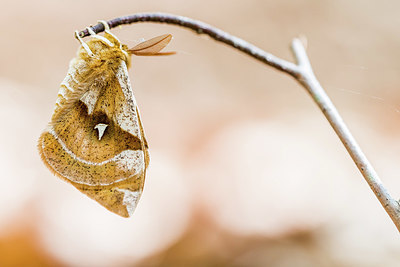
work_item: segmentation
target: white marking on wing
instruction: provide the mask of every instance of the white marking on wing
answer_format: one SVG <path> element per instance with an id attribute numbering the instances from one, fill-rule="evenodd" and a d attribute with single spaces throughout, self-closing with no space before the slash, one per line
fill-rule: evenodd
<path id="1" fill-rule="evenodd" d="M 108 183 L 102 183 L 100 182 L 96 185 L 110 185 L 127 179 L 133 176 L 138 175 L 144 171 L 144 154 L 142 150 L 125 150 L 120 153 L 116 155 L 112 158 L 101 162 L 91 162 L 76 156 L 76 154 L 67 148 L 65 144 L 58 136 L 54 131 L 55 130 L 51 127 L 46 130 L 51 134 L 52 134 L 62 147 L 65 152 L 71 156 L 74 160 L 90 165 L 95 166 L 102 165 L 106 164 L 110 162 L 115 162 L 118 168 L 124 169 L 125 172 L 131 172 L 131 175 Z M 64 177 L 72 181 L 80 184 L 93 185 L 92 183 L 86 183 L 78 180 L 74 177 L 69 177 L 64 174 L 59 173 Z M 50 166 L 51 166 L 56 170 L 55 166 L 51 162 L 47 160 Z M 45 149 L 44 143 L 42 143 L 42 148 Z"/>
<path id="2" fill-rule="evenodd" d="M 79 60 L 75 58 L 70 61 L 70 62 L 68 71 L 66 76 L 62 82 L 61 85 L 65 86 L 69 91 L 74 92 L 74 88 L 79 82 L 77 78 L 76 77 L 78 73 L 79 75 L 80 70 L 84 70 L 86 67 L 86 62 L 83 60 Z"/>
<path id="3" fill-rule="evenodd" d="M 75 83 L 76 85 L 76 83 L 71 77 L 70 73 L 68 73 L 66 77 L 64 79 L 61 84 L 61 86 L 65 86 L 69 91 L 74 92 L 74 90 L 71 85 L 71 83 Z"/>
<path id="4" fill-rule="evenodd" d="M 76 73 L 78 72 L 74 67 L 73 72 L 72 71 L 68 73 L 68 74 L 70 78 L 70 81 L 71 79 L 74 83 L 78 84 L 79 82 L 76 77 Z"/>
<path id="5" fill-rule="evenodd" d="M 137 206 L 137 204 L 139 200 L 142 193 L 142 190 L 137 191 L 133 191 L 126 189 L 115 189 L 118 191 L 124 194 L 123 201 L 123 203 L 126 207 L 129 216 L 132 216 Z"/>
<path id="6" fill-rule="evenodd" d="M 126 101 L 126 104 L 122 106 L 122 110 L 120 109 L 116 109 L 115 116 L 116 121 L 120 127 L 124 130 L 137 137 L 141 140 L 141 136 L 138 121 L 138 115 L 136 112 L 136 101 L 133 94 L 129 78 L 128 73 L 127 67 L 125 61 L 121 61 L 121 63 L 116 74 L 118 80 Z"/>
<path id="7" fill-rule="evenodd" d="M 132 89 L 130 79 L 128 75 L 128 71 L 127 67 L 126 62 L 122 60 L 116 75 L 118 79 L 125 96 L 127 99 L 131 99 L 133 103 L 132 107 L 133 109 L 137 106 L 136 102 Z"/>
<path id="8" fill-rule="evenodd" d="M 94 165 L 103 165 L 110 162 L 123 159 L 128 161 L 131 160 L 144 159 L 144 155 L 142 150 L 125 150 L 120 153 L 116 155 L 112 158 L 101 162 L 91 162 L 81 158 L 75 155 L 72 151 L 67 148 L 65 144 L 58 136 L 51 127 L 48 131 L 51 135 L 52 134 L 66 152 L 74 158 L 74 159 L 87 164 Z M 132 167 L 129 169 L 134 169 L 133 166 L 129 166 Z M 137 156 L 135 155 L 138 154 Z"/>
<path id="9" fill-rule="evenodd" d="M 100 123 L 98 124 L 93 128 L 98 130 L 98 138 L 100 141 L 103 135 L 104 135 L 104 131 L 105 131 L 108 125 L 106 124 Z"/>
<path id="10" fill-rule="evenodd" d="M 116 161 L 117 166 L 121 169 L 125 169 L 125 171 L 135 173 L 132 175 L 135 175 L 141 173 L 145 168 L 144 154 L 142 150 L 126 150 L 122 152 L 116 156 L 119 156 L 118 161 Z M 128 152 L 133 151 L 137 153 Z"/>
<path id="11" fill-rule="evenodd" d="M 66 89 L 67 89 L 69 90 L 66 85 L 62 84 L 61 84 L 58 94 L 64 97 L 65 99 L 66 97 L 66 93 L 67 93 Z"/>
<path id="12" fill-rule="evenodd" d="M 139 138 L 140 138 L 140 133 L 137 118 L 136 112 L 132 112 L 128 106 L 124 105 L 121 110 L 116 110 L 115 114 L 115 118 L 118 125 L 125 131 Z"/>
<path id="13" fill-rule="evenodd" d="M 87 106 L 88 110 L 88 112 L 89 116 L 93 112 L 95 105 L 97 102 L 99 94 L 99 90 L 90 90 L 83 94 L 83 96 L 79 99 Z"/>
<path id="14" fill-rule="evenodd" d="M 61 82 L 61 86 L 60 91 L 61 89 L 61 88 L 65 87 L 67 89 L 72 92 L 74 92 L 74 89 L 69 85 L 71 84 L 69 84 L 71 80 L 69 78 L 67 81 L 66 77 L 62 83 Z"/>
<path id="15" fill-rule="evenodd" d="M 68 72 L 68 73 L 75 83 L 79 83 L 79 80 L 76 78 L 76 74 L 81 74 L 79 73 L 84 71 L 81 71 L 87 69 L 87 65 L 85 61 L 85 60 L 75 58 L 71 60 L 70 65 Z"/>

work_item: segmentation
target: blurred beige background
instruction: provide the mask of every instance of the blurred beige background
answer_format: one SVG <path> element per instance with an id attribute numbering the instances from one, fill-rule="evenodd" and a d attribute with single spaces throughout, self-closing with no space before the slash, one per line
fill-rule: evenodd
<path id="1" fill-rule="evenodd" d="M 0 266 L 377 266 L 399 266 L 400 250 L 398 233 L 320 112 L 302 88 L 292 79 L 230 48 L 181 28 L 150 23 L 127 26 L 112 30 L 122 41 L 131 46 L 140 41 L 169 32 L 175 37 L 167 49 L 179 52 L 171 57 L 134 57 L 130 75 L 150 146 L 151 162 L 143 195 L 134 216 L 129 219 L 119 218 L 51 174 L 41 162 L 36 147 L 37 138 L 50 119 L 60 83 L 66 74 L 69 61 L 75 54 L 79 44 L 73 37 L 74 30 L 83 29 L 99 20 L 146 11 L 168 12 L 201 20 L 242 38 L 280 57 L 291 60 L 289 45 L 293 37 L 303 34 L 308 38 L 308 52 L 315 72 L 389 190 L 396 196 L 400 196 L 400 89 L 400 1 L 340 1 L 316 0 L 290 1 L 253 0 L 249 1 L 157 1 L 3 1 L 0 13 L 0 94 L 0 170 Z"/>

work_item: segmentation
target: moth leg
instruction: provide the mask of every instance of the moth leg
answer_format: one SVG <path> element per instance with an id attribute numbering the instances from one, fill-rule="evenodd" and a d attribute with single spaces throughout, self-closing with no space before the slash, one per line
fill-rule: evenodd
<path id="1" fill-rule="evenodd" d="M 110 28 L 107 22 L 103 20 L 99 20 L 96 22 L 103 24 L 104 28 L 105 28 L 105 32 L 107 32 L 107 34 L 109 30 L 110 32 Z"/>
<path id="2" fill-rule="evenodd" d="M 115 35 L 111 33 L 110 28 L 107 22 L 103 20 L 99 20 L 98 23 L 104 24 L 103 25 L 105 29 L 105 33 L 109 34 L 110 35 L 117 40 L 119 40 Z"/>
<path id="3" fill-rule="evenodd" d="M 110 28 L 107 22 L 103 20 L 99 20 L 98 23 L 104 24 L 103 25 L 105 29 L 105 33 L 111 36 L 115 40 L 119 43 L 119 47 L 121 50 L 126 56 L 127 57 L 129 57 L 129 54 L 124 50 L 120 41 L 112 32 L 111 34 Z"/>
<path id="4" fill-rule="evenodd" d="M 106 38 L 95 33 L 91 27 L 86 27 L 86 28 L 88 31 L 92 38 L 96 38 L 102 41 L 108 45 L 108 46 L 112 47 L 115 45 Z"/>
<path id="5" fill-rule="evenodd" d="M 89 47 L 82 39 L 79 35 L 79 32 L 77 31 L 75 31 L 75 35 L 76 39 L 80 42 L 82 46 L 91 57 L 94 56 L 93 52 L 91 51 Z"/>
<path id="6" fill-rule="evenodd" d="M 107 22 L 103 20 L 99 20 L 98 23 L 104 24 L 103 25 L 105 29 L 105 33 L 109 34 L 112 37 L 120 44 L 120 49 L 125 53 L 127 57 L 129 57 L 128 53 L 126 53 L 122 47 L 122 45 L 119 39 L 112 33 L 111 34 L 110 28 Z"/>

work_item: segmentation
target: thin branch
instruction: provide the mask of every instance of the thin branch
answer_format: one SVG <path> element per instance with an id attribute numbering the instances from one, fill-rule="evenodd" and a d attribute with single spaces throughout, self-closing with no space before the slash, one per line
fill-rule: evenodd
<path id="1" fill-rule="evenodd" d="M 323 113 L 342 142 L 368 184 L 395 224 L 398 230 L 400 231 L 400 210 L 399 203 L 391 196 L 389 192 L 384 186 L 378 175 L 352 135 L 330 99 L 316 78 L 312 70 L 310 62 L 305 51 L 304 47 L 298 39 L 294 39 L 292 43 L 292 51 L 299 64 L 301 75 L 298 80 L 307 90 Z"/>
<path id="2" fill-rule="evenodd" d="M 302 70 L 302 72 L 312 72 L 312 68 L 309 60 L 306 53 L 304 46 L 300 40 L 301 39 L 295 38 L 292 42 L 292 51 L 296 61 L 298 67 L 299 66 Z"/>
<path id="3" fill-rule="evenodd" d="M 202 22 L 185 17 L 161 13 L 141 13 L 114 19 L 107 22 L 111 29 L 120 25 L 141 22 L 154 22 L 172 24 L 191 29 L 200 34 L 205 34 L 218 41 L 233 47 L 264 63 L 293 77 L 307 90 L 323 113 L 342 142 L 363 176 L 387 213 L 389 215 L 400 232 L 400 207 L 399 202 L 394 199 L 382 183 L 379 177 L 350 132 L 335 107 L 314 75 L 312 68 L 304 47 L 299 39 L 294 39 L 292 43 L 292 49 L 297 65 L 277 57 L 243 40 L 207 24 Z M 92 27 L 93 31 L 97 33 L 104 31 L 104 25 L 100 23 Z M 90 36 L 87 29 L 79 33 L 80 37 Z"/>
<path id="4" fill-rule="evenodd" d="M 139 13 L 130 16 L 122 17 L 107 21 L 110 28 L 113 28 L 121 25 L 139 22 L 152 22 L 172 24 L 191 29 L 192 30 L 199 34 L 205 34 L 218 41 L 222 42 L 239 50 L 277 69 L 293 75 L 297 75 L 297 65 L 279 58 L 241 39 L 231 35 L 225 32 L 205 23 L 185 17 L 162 13 Z M 91 28 L 96 33 L 104 31 L 104 24 L 99 23 Z M 90 35 L 87 28 L 79 33 L 80 37 L 85 37 Z"/>

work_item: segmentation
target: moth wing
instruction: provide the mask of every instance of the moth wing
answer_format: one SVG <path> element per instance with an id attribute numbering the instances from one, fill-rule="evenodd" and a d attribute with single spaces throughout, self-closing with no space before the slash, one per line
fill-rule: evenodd
<path id="1" fill-rule="evenodd" d="M 169 34 L 165 34 L 148 40 L 140 43 L 127 51 L 131 53 L 138 56 L 148 56 L 167 55 L 171 55 L 176 53 L 174 52 L 162 52 L 160 53 L 161 50 L 166 47 L 171 40 L 173 35 Z"/>
<path id="2" fill-rule="evenodd" d="M 59 177 L 75 186 L 79 190 L 111 211 L 125 217 L 131 216 L 136 207 L 143 189 L 146 169 L 149 161 L 146 143 L 136 104 L 132 91 L 125 62 L 122 62 L 115 76 L 104 82 L 90 83 L 86 84 L 86 90 L 81 90 L 83 94 L 76 94 L 78 90 L 77 86 L 70 81 L 67 85 L 73 87 L 74 93 L 66 94 L 66 100 L 61 101 L 56 110 L 51 123 L 39 139 L 39 150 L 45 164 Z M 101 134 L 99 129 L 98 124 L 104 125 Z M 99 93 L 93 93 L 96 87 Z M 80 80 L 80 85 L 85 84 Z M 105 129 L 104 124 L 108 125 Z"/>
<path id="3" fill-rule="evenodd" d="M 111 211 L 116 213 L 124 217 L 128 217 L 132 215 L 142 194 L 145 178 L 146 170 L 149 163 L 149 156 L 147 143 L 142 126 L 138 109 L 135 98 L 133 94 L 129 78 L 126 64 L 123 60 L 117 71 L 116 76 L 115 87 L 118 90 L 113 90 L 114 95 L 115 107 L 112 117 L 114 127 L 118 127 L 126 134 L 135 138 L 135 151 L 129 150 L 133 157 L 122 157 L 119 163 L 136 172 L 136 176 L 117 183 L 111 188 L 106 188 L 99 190 L 81 191 L 90 197 L 94 199 Z M 126 141 L 118 139 L 118 135 L 115 135 L 115 146 Z"/>

